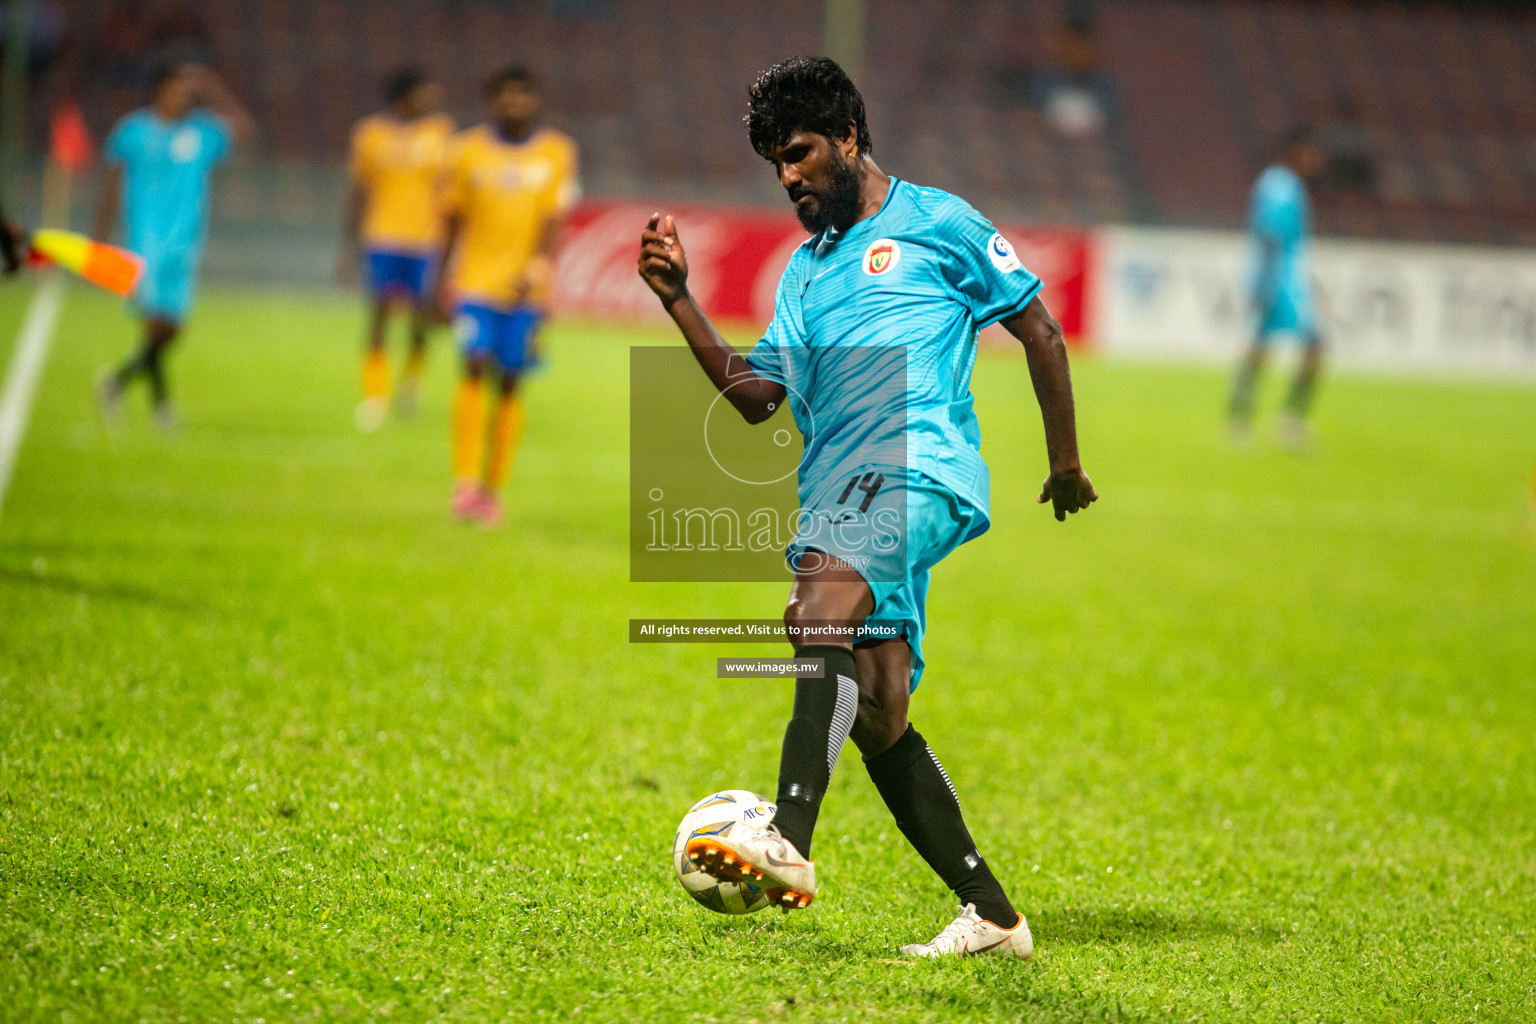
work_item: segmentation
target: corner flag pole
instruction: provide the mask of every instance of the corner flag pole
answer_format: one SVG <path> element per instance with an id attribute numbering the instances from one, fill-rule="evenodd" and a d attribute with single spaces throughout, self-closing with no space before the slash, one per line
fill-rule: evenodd
<path id="1" fill-rule="evenodd" d="M 838 63 L 857 85 L 861 77 L 864 53 L 865 31 L 865 0 L 826 0 L 824 31 L 824 47 L 826 54 Z"/>
<path id="2" fill-rule="evenodd" d="M 0 76 L 0 158 L 0 188 L 14 206 L 14 191 L 23 159 L 27 102 L 27 77 L 28 49 L 34 2 L 30 0 L 12 0 L 7 5 L 6 40 Z"/>

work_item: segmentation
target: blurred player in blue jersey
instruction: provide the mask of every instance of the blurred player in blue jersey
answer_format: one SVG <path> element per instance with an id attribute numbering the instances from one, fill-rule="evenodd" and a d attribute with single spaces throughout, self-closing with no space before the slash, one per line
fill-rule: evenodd
<path id="1" fill-rule="evenodd" d="M 125 116 L 114 126 L 103 149 L 107 168 L 96 223 L 96 238 L 109 241 L 120 220 L 126 246 L 144 258 L 146 268 L 133 300 L 145 327 L 139 351 L 99 383 L 99 397 L 109 422 L 115 419 L 126 386 L 141 376 L 149 384 L 157 422 L 167 430 L 175 424 L 164 367 L 165 354 L 179 332 L 190 307 L 207 227 L 209 181 L 214 168 L 227 158 L 235 142 L 248 140 L 254 127 L 250 116 L 211 70 L 198 65 L 174 64 L 159 68 L 152 79 L 152 104 Z"/>
<path id="2" fill-rule="evenodd" d="M 1307 185 L 1324 168 L 1325 152 L 1308 131 L 1298 128 L 1287 135 L 1278 149 L 1278 159 L 1260 174 L 1252 191 L 1250 221 L 1251 246 L 1250 299 L 1257 318 L 1252 341 L 1238 371 L 1229 406 L 1229 425 L 1235 439 L 1246 441 L 1251 428 L 1256 387 L 1272 340 L 1278 335 L 1292 336 L 1301 346 L 1301 359 L 1281 417 L 1281 441 L 1296 450 L 1307 446 L 1306 422 L 1321 364 L 1322 344 L 1310 266 L 1311 211 Z"/>
<path id="3" fill-rule="evenodd" d="M 986 218 L 956 196 L 889 177 L 873 162 L 863 99 L 841 68 L 830 59 L 800 57 L 772 67 L 753 84 L 746 123 L 753 148 L 771 163 L 811 238 L 793 254 L 780 281 L 773 319 L 761 341 L 744 357 L 721 338 L 688 292 L 686 255 L 671 216 L 654 215 L 642 236 L 639 271 L 671 315 L 709 378 L 749 422 L 762 422 L 788 400 L 806 442 L 798 479 L 802 524 L 788 553 L 796 574 L 784 618 L 799 657 L 822 659 L 824 673 L 797 678 L 792 716 L 784 735 L 774 823 L 762 831 L 693 838 L 689 858 L 719 878 L 759 883 L 785 910 L 805 907 L 816 894 L 814 864 L 807 859 L 821 802 L 845 739 L 851 736 L 901 831 L 960 901 L 960 915 L 933 940 L 902 947 L 907 955 L 928 956 L 987 952 L 1027 959 L 1033 950 L 1031 933 L 968 834 L 953 787 L 935 755 L 907 719 L 909 695 L 921 676 L 926 593 L 931 566 L 990 526 L 988 477 L 969 388 L 979 328 L 999 322 L 1022 342 L 1044 419 L 1050 471 L 1037 501 L 1052 504 L 1059 521 L 1097 498 L 1079 463 L 1067 353 L 1060 328 L 1039 297 L 1040 283 Z M 892 627 L 898 635 L 876 636 L 876 626 Z"/>

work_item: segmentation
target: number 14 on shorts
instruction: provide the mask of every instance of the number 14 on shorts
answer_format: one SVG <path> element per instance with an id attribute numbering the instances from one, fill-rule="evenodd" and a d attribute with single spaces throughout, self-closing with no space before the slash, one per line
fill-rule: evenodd
<path id="1" fill-rule="evenodd" d="M 869 471 L 861 476 L 856 474 L 851 478 L 838 500 L 837 505 L 844 505 L 849 499 L 855 489 L 862 491 L 864 496 L 859 506 L 859 513 L 867 513 L 870 505 L 879 491 L 885 479 L 884 475 Z"/>

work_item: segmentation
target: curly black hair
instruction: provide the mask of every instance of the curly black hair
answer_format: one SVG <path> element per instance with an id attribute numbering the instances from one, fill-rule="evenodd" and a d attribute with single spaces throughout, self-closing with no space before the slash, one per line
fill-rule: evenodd
<path id="1" fill-rule="evenodd" d="M 797 56 L 773 66 L 761 74 L 749 89 L 749 108 L 744 120 L 754 151 L 765 157 L 798 130 L 834 138 L 841 138 L 851 124 L 854 128 L 858 153 L 865 155 L 872 153 L 872 142 L 867 124 L 864 100 L 850 78 L 836 62 L 826 57 Z"/>
<path id="2" fill-rule="evenodd" d="M 386 104 L 392 106 L 405 100 L 416 89 L 427 81 L 425 73 L 419 66 L 407 65 L 397 69 L 384 81 L 382 90 Z"/>
<path id="3" fill-rule="evenodd" d="M 483 87 L 484 95 L 488 98 L 494 97 L 502 88 L 511 85 L 516 85 L 530 92 L 538 92 L 540 85 L 538 77 L 531 69 L 521 65 L 512 65 L 502 69 L 486 80 Z"/>
<path id="4" fill-rule="evenodd" d="M 1318 143 L 1318 137 L 1309 124 L 1292 124 L 1278 138 L 1275 147 L 1277 153 L 1283 155 L 1298 146 Z"/>
<path id="5" fill-rule="evenodd" d="M 151 97 L 157 97 L 164 86 L 178 76 L 187 68 L 187 64 L 182 61 L 169 59 L 157 63 L 150 69 L 148 80 L 149 93 Z"/>

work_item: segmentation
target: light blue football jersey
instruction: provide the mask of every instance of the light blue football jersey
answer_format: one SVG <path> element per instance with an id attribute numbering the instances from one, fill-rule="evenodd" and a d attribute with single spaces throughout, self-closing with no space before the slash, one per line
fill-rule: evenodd
<path id="1" fill-rule="evenodd" d="M 779 282 L 773 321 L 746 359 L 759 375 L 783 382 L 806 447 L 799 469 L 799 502 L 806 508 L 861 466 L 905 467 L 930 477 L 982 512 L 976 533 L 986 529 L 990 479 L 979 449 L 981 437 L 969 388 L 979 329 L 1022 310 L 1042 287 L 990 222 L 957 196 L 894 179 L 880 212 L 841 233 L 829 230 L 815 235 L 794 252 Z"/>
<path id="2" fill-rule="evenodd" d="M 106 160 L 123 168 L 122 224 L 126 246 L 152 260 L 160 256 L 196 254 L 206 237 L 209 181 L 214 168 L 228 156 L 233 138 L 223 119 L 206 110 L 195 110 L 176 122 L 164 121 L 149 107 L 125 115 L 111 131 L 104 148 Z"/>
<path id="3" fill-rule="evenodd" d="M 1263 319 L 1279 300 L 1310 307 L 1310 273 L 1309 258 L 1311 226 L 1310 202 L 1305 184 L 1293 170 L 1281 163 L 1265 168 L 1255 183 L 1251 196 L 1250 231 L 1252 240 L 1251 265 L 1251 296 Z"/>

